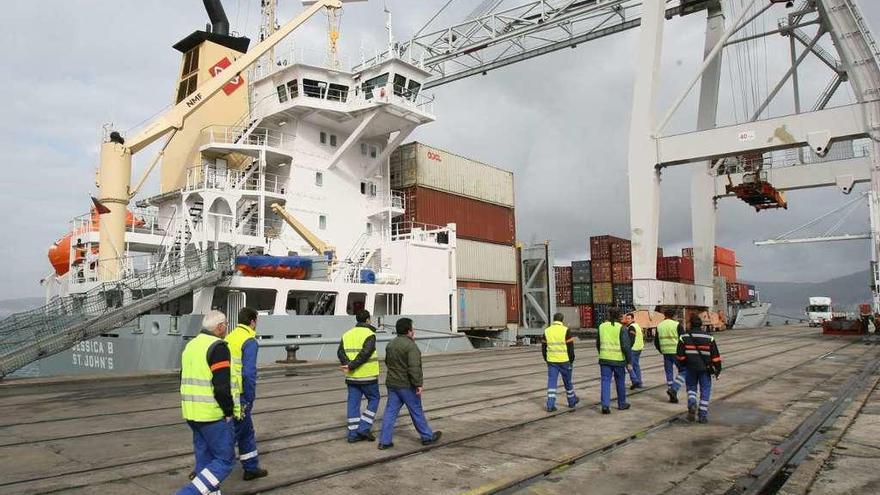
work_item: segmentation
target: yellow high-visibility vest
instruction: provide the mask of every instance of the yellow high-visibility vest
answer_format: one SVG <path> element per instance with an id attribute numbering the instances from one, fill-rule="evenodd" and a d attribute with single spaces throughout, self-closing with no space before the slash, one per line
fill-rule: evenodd
<path id="1" fill-rule="evenodd" d="M 182 415 L 185 420 L 204 422 L 216 421 L 224 418 L 223 411 L 214 397 L 214 392 L 212 383 L 213 373 L 208 362 L 208 355 L 214 345 L 222 341 L 218 337 L 201 332 L 186 345 L 181 358 L 181 381 L 180 390 Z M 238 395 L 232 386 L 232 395 L 233 401 L 238 409 Z"/>
<path id="2" fill-rule="evenodd" d="M 342 340 L 344 351 L 349 360 L 354 360 L 363 348 L 364 344 L 368 337 L 375 335 L 373 331 L 366 327 L 356 326 L 343 334 Z M 371 381 L 377 378 L 380 373 L 377 351 L 375 349 L 372 354 L 366 362 L 354 370 L 349 370 L 346 374 L 347 379 L 356 381 L 360 380 L 367 381 Z"/>
<path id="3" fill-rule="evenodd" d="M 635 335 L 634 342 L 632 348 L 633 351 L 642 351 L 644 348 L 644 339 L 643 332 L 641 328 L 637 323 L 633 322 L 631 325 L 635 330 Z"/>
<path id="4" fill-rule="evenodd" d="M 232 331 L 228 333 L 225 339 L 229 346 L 231 357 L 231 373 L 234 392 L 239 395 L 243 393 L 243 382 L 242 373 L 243 365 L 242 361 L 243 351 L 243 346 L 248 340 L 256 338 L 256 331 L 247 325 L 239 324 Z M 238 417 L 240 413 L 236 408 L 236 416 Z"/>
<path id="5" fill-rule="evenodd" d="M 600 342 L 599 359 L 601 360 L 625 362 L 625 357 L 621 349 L 620 334 L 622 326 L 620 323 L 603 322 L 599 327 L 599 336 Z"/>
<path id="6" fill-rule="evenodd" d="M 544 334 L 547 347 L 547 361 L 551 363 L 569 363 L 569 358 L 567 349 L 566 334 L 568 329 L 562 322 L 554 321 L 550 326 L 545 329 Z"/>
<path id="7" fill-rule="evenodd" d="M 679 338 L 678 331 L 678 322 L 671 319 L 666 319 L 657 326 L 657 338 L 660 339 L 660 351 L 662 354 L 673 355 L 677 353 L 677 346 Z"/>

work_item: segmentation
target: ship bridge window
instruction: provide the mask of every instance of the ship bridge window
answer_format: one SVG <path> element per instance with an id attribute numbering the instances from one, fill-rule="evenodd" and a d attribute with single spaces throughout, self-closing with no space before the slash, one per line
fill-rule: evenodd
<path id="1" fill-rule="evenodd" d="M 321 172 L 316 172 L 315 175 L 315 185 L 321 187 L 323 184 L 323 173 Z"/>
<path id="2" fill-rule="evenodd" d="M 321 131 L 319 136 L 321 145 L 322 144 L 326 144 L 327 142 L 327 133 L 322 131 Z"/>
<path id="3" fill-rule="evenodd" d="M 404 96 L 407 90 L 406 85 L 407 79 L 403 76 L 399 74 L 395 74 L 394 79 L 393 90 L 395 95 L 400 96 Z"/>
<path id="4" fill-rule="evenodd" d="M 295 79 L 293 80 L 288 82 L 287 84 L 287 88 L 290 100 L 291 99 L 296 98 L 298 95 L 298 81 L 299 80 Z"/>
<path id="5" fill-rule="evenodd" d="M 421 87 L 421 83 L 414 81 L 415 80 L 410 80 L 407 88 L 409 93 L 408 97 L 411 101 L 415 101 L 420 91 Z"/>
<path id="6" fill-rule="evenodd" d="M 310 79 L 303 79 L 303 89 L 305 96 L 309 97 L 320 98 L 324 98 L 327 88 L 327 82 L 314 80 Z"/>
<path id="7" fill-rule="evenodd" d="M 329 89 L 327 99 L 332 101 L 345 102 L 347 98 L 349 90 L 349 86 L 331 83 L 330 82 Z"/>
<path id="8" fill-rule="evenodd" d="M 282 85 L 277 86 L 276 90 L 277 88 L 278 99 L 280 103 L 284 103 L 289 100 L 288 99 L 287 89 L 286 85 L 282 84 Z"/>
<path id="9" fill-rule="evenodd" d="M 392 293 L 388 294 L 378 293 L 375 297 L 375 301 L 373 315 L 374 317 L 390 315 L 400 315 L 401 313 L 403 295 L 401 294 Z"/>
<path id="10" fill-rule="evenodd" d="M 372 91 L 374 88 L 381 87 L 386 85 L 388 81 L 389 76 L 388 72 L 380 75 L 363 82 L 362 85 L 362 89 L 367 100 L 372 99 L 373 95 Z"/>
<path id="11" fill-rule="evenodd" d="M 319 229 L 324 230 L 326 230 L 327 226 L 327 220 L 326 215 L 319 215 Z"/>
<path id="12" fill-rule="evenodd" d="M 337 136 L 335 135 L 330 135 L 330 146 L 335 147 L 337 146 Z"/>
<path id="13" fill-rule="evenodd" d="M 353 315 L 357 312 L 361 310 L 365 309 L 366 301 L 366 293 L 353 292 L 348 294 L 347 302 L 346 307 L 346 311 L 348 315 Z"/>
<path id="14" fill-rule="evenodd" d="M 362 181 L 360 185 L 360 190 L 362 195 L 367 195 L 374 198 L 377 194 L 377 187 L 374 183 L 370 182 Z"/>

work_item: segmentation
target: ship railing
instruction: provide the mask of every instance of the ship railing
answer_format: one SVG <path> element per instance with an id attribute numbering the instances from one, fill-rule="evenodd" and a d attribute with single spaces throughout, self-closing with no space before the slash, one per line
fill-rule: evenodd
<path id="1" fill-rule="evenodd" d="M 280 149 L 286 146 L 291 146 L 295 136 L 286 135 L 276 130 L 260 127 L 255 128 L 251 130 L 246 126 L 211 126 L 202 130 L 202 137 L 204 145 L 213 143 L 254 146 L 276 148 Z"/>
<path id="2" fill-rule="evenodd" d="M 292 44 L 284 44 L 274 49 L 274 64 L 268 64 L 268 58 L 263 59 L 263 63 L 255 64 L 251 74 L 251 81 L 256 81 L 274 73 L 283 70 L 292 65 L 301 64 L 317 67 L 348 71 L 351 66 L 350 58 L 337 55 L 337 64 L 332 64 L 328 57 L 327 51 L 313 48 L 296 47 Z"/>
<path id="3" fill-rule="evenodd" d="M 389 193 L 380 192 L 376 195 L 368 200 L 370 204 L 373 208 L 389 208 L 405 210 L 406 202 L 404 193 L 397 191 L 392 191 Z"/>
<path id="4" fill-rule="evenodd" d="M 448 243 L 448 235 L 449 231 L 447 227 L 428 224 L 410 221 L 403 221 L 399 222 L 392 222 L 388 236 L 392 241 L 411 240 L 422 242 L 435 242 L 439 244 Z M 446 240 L 444 242 L 444 235 Z"/>
<path id="5" fill-rule="evenodd" d="M 847 160 L 866 157 L 870 156 L 870 150 L 869 143 L 864 139 L 835 142 L 830 146 L 828 152 L 823 156 L 818 156 L 807 146 L 765 153 L 760 155 L 748 156 L 741 156 L 724 158 L 718 168 L 718 176 L 730 173 L 744 173 L 753 172 L 759 169 L 770 169 Z"/>
<path id="6" fill-rule="evenodd" d="M 126 232 L 159 235 L 164 235 L 165 229 L 171 219 L 170 217 L 160 217 L 158 208 L 152 207 L 143 208 L 139 207 L 128 208 L 132 215 L 131 221 L 126 221 L 125 226 Z M 99 216 L 90 212 L 74 217 L 70 222 L 71 232 L 75 234 L 99 230 Z"/>
<path id="7" fill-rule="evenodd" d="M 119 277 L 113 280 L 100 282 L 88 291 L 54 298 L 42 307 L 14 314 L 0 321 L 0 377 L 37 360 L 68 349 L 77 343 L 110 331 L 172 299 L 176 295 L 210 283 L 215 283 L 233 270 L 232 250 L 227 246 L 215 250 L 191 251 L 172 263 L 157 264 L 157 260 L 146 262 L 125 257 L 121 259 L 123 270 Z"/>
<path id="8" fill-rule="evenodd" d="M 283 195 L 286 191 L 289 177 L 270 173 L 256 173 L 248 174 L 243 170 L 230 169 L 222 170 L 210 165 L 203 165 L 191 167 L 187 170 L 185 190 L 189 191 L 202 190 L 216 190 L 229 191 L 236 190 L 259 191 Z"/>
<path id="9" fill-rule="evenodd" d="M 373 86 L 366 89 L 362 88 L 356 88 L 353 95 L 350 95 L 350 101 L 361 104 L 384 103 L 389 103 L 415 110 L 428 115 L 434 115 L 434 96 L 425 94 L 418 90 L 412 90 L 389 83 L 383 86 Z"/>

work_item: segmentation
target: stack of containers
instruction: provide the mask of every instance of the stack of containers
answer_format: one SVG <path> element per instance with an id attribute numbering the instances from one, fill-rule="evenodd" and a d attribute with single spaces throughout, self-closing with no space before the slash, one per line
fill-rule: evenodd
<path id="1" fill-rule="evenodd" d="M 573 302 L 572 299 L 573 295 L 572 290 L 572 268 L 569 266 L 555 266 L 554 269 L 555 274 L 556 304 L 559 306 L 571 306 Z"/>
<path id="2" fill-rule="evenodd" d="M 736 256 L 734 250 L 715 245 L 714 250 L 713 273 L 714 277 L 722 277 L 726 279 L 728 283 L 736 282 L 737 278 L 736 267 Z M 693 259 L 693 248 L 682 248 L 682 258 Z"/>
<path id="3" fill-rule="evenodd" d="M 457 237 L 457 283 L 459 288 L 484 288 L 504 291 L 507 304 L 507 322 L 514 323 L 519 321 L 519 287 L 515 240 L 514 191 L 513 173 L 416 142 L 401 145 L 392 153 L 390 159 L 390 183 L 392 189 L 403 194 L 405 201 L 405 213 L 393 219 L 395 223 L 411 222 L 440 226 L 455 222 Z"/>
<path id="4" fill-rule="evenodd" d="M 591 262 L 588 260 L 574 261 L 571 263 L 572 275 L 572 281 L 573 303 L 576 305 L 587 305 L 592 304 L 592 288 L 591 283 L 592 279 Z"/>
<path id="5" fill-rule="evenodd" d="M 663 278 L 660 277 L 660 270 L 658 270 L 658 279 L 675 282 L 691 284 L 694 282 L 694 268 L 693 259 L 679 256 L 671 256 L 669 257 L 664 257 L 659 261 L 663 266 Z"/>
<path id="6" fill-rule="evenodd" d="M 590 237 L 589 241 L 592 263 L 592 275 L 593 315 L 594 323 L 597 325 L 604 321 L 610 308 L 614 303 L 613 287 L 615 271 L 615 255 L 617 255 L 617 262 L 621 263 L 620 259 L 622 251 L 626 250 L 625 246 L 629 241 L 608 235 Z M 618 267 L 617 270 L 625 272 L 625 268 Z M 630 264 L 630 282 L 631 280 L 631 262 Z"/>

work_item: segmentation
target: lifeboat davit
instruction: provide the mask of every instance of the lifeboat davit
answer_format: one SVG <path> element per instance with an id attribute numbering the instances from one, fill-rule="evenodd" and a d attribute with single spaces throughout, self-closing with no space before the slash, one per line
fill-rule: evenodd
<path id="1" fill-rule="evenodd" d="M 88 228 L 77 229 L 65 235 L 51 245 L 47 253 L 49 261 L 58 276 L 65 275 L 69 270 L 70 265 L 71 245 L 73 237 L 91 231 L 97 231 L 99 227 L 99 216 L 96 210 L 92 207 L 91 212 L 90 224 Z M 130 227 L 140 227 L 145 225 L 145 221 L 141 218 L 134 215 L 131 211 L 127 211 L 126 220 L 126 224 Z M 85 247 L 79 247 L 75 249 L 74 258 L 74 263 L 79 263 L 85 260 L 87 251 Z M 98 254 L 98 248 L 92 248 L 93 254 Z"/>
<path id="2" fill-rule="evenodd" d="M 270 277 L 301 280 L 309 278 L 312 266 L 312 259 L 306 257 L 296 256 L 243 255 L 235 258 L 236 269 L 244 276 L 251 276 Z"/>

